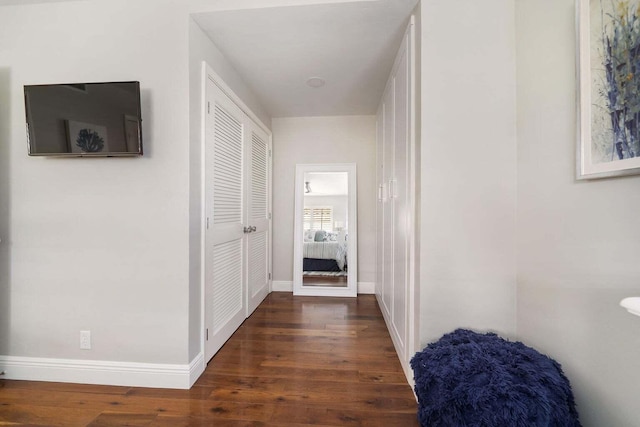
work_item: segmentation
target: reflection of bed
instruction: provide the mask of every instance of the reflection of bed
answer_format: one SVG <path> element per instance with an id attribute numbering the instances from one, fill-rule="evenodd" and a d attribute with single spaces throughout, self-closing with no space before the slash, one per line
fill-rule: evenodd
<path id="1" fill-rule="evenodd" d="M 315 241 L 311 242 L 304 242 L 303 247 L 303 271 L 307 272 L 311 271 L 318 272 L 344 272 L 347 268 L 347 261 L 346 256 L 347 250 L 347 246 L 346 242 L 327 241 L 318 242 Z"/>

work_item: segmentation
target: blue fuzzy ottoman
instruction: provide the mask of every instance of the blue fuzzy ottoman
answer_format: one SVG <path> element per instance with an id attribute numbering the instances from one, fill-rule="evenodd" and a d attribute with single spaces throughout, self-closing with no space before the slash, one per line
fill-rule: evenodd
<path id="1" fill-rule="evenodd" d="M 480 334 L 469 330 L 459 329 L 444 336 L 415 355 L 411 361 L 415 382 L 415 389 L 418 399 L 418 418 L 422 426 L 471 427 L 540 427 L 545 426 L 580 427 L 570 384 L 556 361 L 519 342 L 509 342 L 492 333 Z"/>

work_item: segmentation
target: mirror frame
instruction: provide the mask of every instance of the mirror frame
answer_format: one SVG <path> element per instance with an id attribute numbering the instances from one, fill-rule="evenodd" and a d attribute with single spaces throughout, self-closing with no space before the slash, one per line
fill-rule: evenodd
<path id="1" fill-rule="evenodd" d="M 357 196 L 356 163 L 331 163 L 329 164 L 296 164 L 294 214 L 294 249 L 293 272 L 293 295 L 317 296 L 357 297 Z M 348 176 L 348 229 L 347 252 L 348 266 L 346 287 L 312 286 L 303 286 L 303 219 L 304 197 L 304 175 L 309 172 L 346 172 Z"/>

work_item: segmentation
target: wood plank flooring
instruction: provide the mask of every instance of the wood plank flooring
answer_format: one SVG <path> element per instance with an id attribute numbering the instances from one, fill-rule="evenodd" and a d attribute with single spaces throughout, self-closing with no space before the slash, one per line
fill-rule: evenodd
<path id="1" fill-rule="evenodd" d="M 353 299 L 314 297 L 294 297 L 289 293 L 271 293 L 210 362 L 205 372 L 190 390 L 173 390 L 0 380 L 0 426 L 172 426 L 281 426 L 285 427 L 318 426 L 417 426 L 416 414 L 417 404 L 402 370 L 374 296 L 366 295 Z"/>

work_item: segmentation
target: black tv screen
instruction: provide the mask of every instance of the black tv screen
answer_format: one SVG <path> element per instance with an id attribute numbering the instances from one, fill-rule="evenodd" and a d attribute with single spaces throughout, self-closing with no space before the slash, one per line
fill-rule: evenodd
<path id="1" fill-rule="evenodd" d="M 33 85 L 24 86 L 29 156 L 133 156 L 142 155 L 140 88 L 139 82 L 110 82 L 108 83 L 88 83 Z"/>

